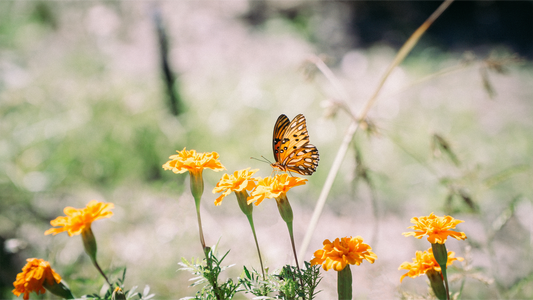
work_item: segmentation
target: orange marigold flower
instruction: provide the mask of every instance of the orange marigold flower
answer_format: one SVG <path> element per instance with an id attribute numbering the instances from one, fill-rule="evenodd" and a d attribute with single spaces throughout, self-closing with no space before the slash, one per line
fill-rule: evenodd
<path id="1" fill-rule="evenodd" d="M 35 292 L 38 294 L 45 294 L 45 289 L 42 284 L 47 284 L 50 286 L 61 281 L 61 277 L 53 270 L 48 262 L 41 259 L 31 258 L 27 260 L 27 264 L 22 269 L 21 273 L 17 274 L 15 283 L 13 283 L 15 288 L 12 292 L 18 297 L 20 294 L 24 294 L 22 299 L 29 300 L 29 292 Z"/>
<path id="2" fill-rule="evenodd" d="M 99 219 L 112 217 L 113 212 L 109 211 L 114 208 L 114 203 L 107 203 L 99 202 L 95 200 L 92 200 L 88 203 L 86 208 L 77 209 L 72 207 L 66 207 L 64 210 L 65 216 L 58 217 L 49 223 L 53 226 L 61 226 L 58 228 L 52 228 L 46 231 L 45 235 L 51 234 L 55 235 L 62 232 L 67 231 L 70 236 L 77 235 L 85 231 L 90 229 L 92 222 L 93 222 Z"/>
<path id="3" fill-rule="evenodd" d="M 377 255 L 371 251 L 372 248 L 367 244 L 363 243 L 363 238 L 359 236 L 354 237 L 344 237 L 340 239 L 338 238 L 331 242 L 327 238 L 323 243 L 323 248 L 314 252 L 314 258 L 310 261 L 311 265 L 321 264 L 324 270 L 334 269 L 334 270 L 339 271 L 343 270 L 347 264 L 352 264 L 360 265 L 364 259 L 372 263 L 377 259 Z"/>
<path id="4" fill-rule="evenodd" d="M 255 205 L 259 205 L 265 198 L 273 198 L 277 199 L 281 196 L 285 195 L 291 188 L 296 186 L 303 185 L 307 182 L 307 179 L 302 179 L 304 178 L 290 176 L 286 173 L 271 177 L 267 177 L 262 179 L 258 177 L 258 182 L 256 187 L 251 193 L 251 195 L 248 199 L 248 204 L 255 201 Z"/>
<path id="5" fill-rule="evenodd" d="M 434 270 L 441 273 L 441 268 L 435 259 L 433 252 L 431 247 L 427 251 L 416 251 L 416 257 L 414 258 L 412 263 L 406 262 L 402 263 L 398 270 L 408 270 L 408 273 L 402 275 L 400 281 L 402 282 L 404 278 L 408 276 L 412 278 L 426 274 L 430 270 Z M 448 259 L 446 265 L 448 266 L 452 264 L 455 260 L 459 261 L 463 261 L 465 259 L 461 257 L 454 258 L 456 252 L 448 251 Z"/>
<path id="6" fill-rule="evenodd" d="M 232 192 L 241 192 L 246 190 L 251 191 L 256 185 L 255 181 L 258 179 L 250 177 L 259 170 L 256 169 L 249 171 L 250 168 L 238 171 L 235 171 L 233 175 L 224 174 L 213 190 L 213 193 L 218 193 L 223 192 L 222 195 L 215 200 L 215 205 L 220 205 L 224 197 L 228 196 Z"/>
<path id="7" fill-rule="evenodd" d="M 219 155 L 217 152 L 205 153 L 198 153 L 194 150 L 187 151 L 185 147 L 182 151 L 177 151 L 178 154 L 169 157 L 171 160 L 165 163 L 162 167 L 166 170 L 171 170 L 175 173 L 183 173 L 188 171 L 194 173 L 202 172 L 201 171 L 206 168 L 216 171 L 226 170 L 225 169 L 218 159 Z"/>
<path id="8" fill-rule="evenodd" d="M 459 240 L 464 240 L 467 238 L 465 233 L 449 230 L 455 228 L 460 223 L 465 222 L 461 220 L 456 220 L 450 216 L 438 217 L 432 213 L 428 216 L 416 217 L 412 218 L 410 222 L 416 225 L 407 227 L 416 231 L 412 232 L 406 232 L 402 234 L 405 236 L 413 236 L 419 239 L 428 234 L 428 241 L 433 244 L 437 243 L 440 244 L 444 244 L 449 236 L 453 237 Z"/>

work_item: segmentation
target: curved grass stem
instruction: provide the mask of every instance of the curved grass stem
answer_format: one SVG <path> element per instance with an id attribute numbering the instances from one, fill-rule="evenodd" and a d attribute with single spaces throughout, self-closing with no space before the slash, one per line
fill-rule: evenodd
<path id="1" fill-rule="evenodd" d="M 380 81 L 375 91 L 367 101 L 363 108 L 350 124 L 346 132 L 341 145 L 338 151 L 332 166 L 329 172 L 318 200 L 316 205 L 309 225 L 306 232 L 299 252 L 300 256 L 305 255 L 312 235 L 315 229 L 328 196 L 336 176 L 339 170 L 349 145 L 358 129 L 360 120 L 364 120 L 372 107 L 375 103 L 380 92 L 384 84 L 393 70 L 401 63 L 414 47 L 433 22 L 446 10 L 453 0 L 445 0 L 415 32 L 409 38 L 400 49 L 394 59 L 389 66 Z M 318 62 L 317 66 L 337 89 L 344 99 L 343 90 L 338 83 L 333 74 L 323 70 L 323 65 Z"/>

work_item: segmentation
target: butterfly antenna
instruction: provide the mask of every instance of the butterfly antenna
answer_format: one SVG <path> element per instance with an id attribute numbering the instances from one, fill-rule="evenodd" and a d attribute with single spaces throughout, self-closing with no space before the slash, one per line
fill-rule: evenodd
<path id="1" fill-rule="evenodd" d="M 261 156 L 264 160 L 270 164 L 272 164 L 272 162 L 263 156 Z"/>
<path id="2" fill-rule="evenodd" d="M 259 159 L 254 157 L 250 157 L 250 159 L 252 159 L 263 162 L 271 164 L 270 163 L 266 158 L 265 159 L 262 155 L 263 159 Z"/>

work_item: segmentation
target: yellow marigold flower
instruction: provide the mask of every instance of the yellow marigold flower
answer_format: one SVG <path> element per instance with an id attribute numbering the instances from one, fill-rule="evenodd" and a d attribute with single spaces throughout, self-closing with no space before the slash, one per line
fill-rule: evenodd
<path id="1" fill-rule="evenodd" d="M 45 294 L 45 289 L 42 284 L 47 284 L 51 286 L 61 281 L 61 277 L 53 270 L 48 262 L 41 259 L 31 258 L 27 260 L 27 264 L 22 268 L 22 272 L 16 275 L 16 281 L 13 283 L 15 288 L 12 292 L 18 297 L 20 294 L 24 294 L 22 299 L 29 300 L 29 292 L 35 292 L 38 294 Z"/>
<path id="2" fill-rule="evenodd" d="M 203 230 L 201 225 L 200 208 L 201 197 L 204 190 L 204 185 L 202 173 L 205 168 L 211 169 L 215 171 L 220 171 L 225 169 L 218 159 L 219 154 L 215 152 L 207 153 L 198 153 L 194 150 L 187 151 L 185 147 L 182 151 L 177 151 L 178 154 L 168 157 L 172 160 L 166 162 L 162 167 L 166 170 L 171 170 L 175 173 L 182 173 L 189 171 L 191 192 L 195 201 L 199 228 L 200 240 L 204 251 L 207 249 L 203 235 Z"/>
<path id="3" fill-rule="evenodd" d="M 88 203 L 86 208 L 78 209 L 71 207 L 67 207 L 64 209 L 65 217 L 60 216 L 50 222 L 51 226 L 61 226 L 58 228 L 52 228 L 46 231 L 45 235 L 51 234 L 55 235 L 62 232 L 67 231 L 70 236 L 77 235 L 90 229 L 92 222 L 104 218 L 109 218 L 114 214 L 110 210 L 114 208 L 114 203 L 107 203 L 99 202 L 95 200 L 92 200 Z"/>
<path id="4" fill-rule="evenodd" d="M 307 180 L 299 177 L 290 176 L 286 173 L 271 177 L 267 177 L 262 179 L 258 177 L 258 182 L 256 188 L 251 193 L 251 195 L 248 199 L 248 204 L 255 201 L 255 205 L 259 205 L 265 198 L 273 198 L 277 199 L 284 195 L 293 187 L 301 185 L 304 185 Z"/>
<path id="5" fill-rule="evenodd" d="M 194 150 L 187 151 L 185 147 L 182 151 L 177 151 L 178 154 L 169 157 L 171 160 L 165 163 L 162 167 L 166 170 L 171 170 L 175 173 L 183 173 L 188 171 L 192 173 L 196 173 L 201 171 L 206 168 L 216 171 L 226 170 L 225 169 L 218 159 L 219 155 L 217 152 L 205 153 L 198 153 Z"/>
<path id="6" fill-rule="evenodd" d="M 435 259 L 433 252 L 431 247 L 427 251 L 416 251 L 416 257 L 414 258 L 412 263 L 406 262 L 402 263 L 398 270 L 409 270 L 406 274 L 402 275 L 400 281 L 402 282 L 404 278 L 408 276 L 412 278 L 426 274 L 428 271 L 433 270 L 441 273 L 441 268 Z M 461 261 L 465 260 L 461 257 L 454 258 L 455 252 L 449 250 L 448 255 L 447 266 L 451 265 L 456 260 Z"/>
<path id="7" fill-rule="evenodd" d="M 224 197 L 228 196 L 232 192 L 241 192 L 246 190 L 251 191 L 256 185 L 255 180 L 257 179 L 250 177 L 259 170 L 256 169 L 249 171 L 250 168 L 238 171 L 235 171 L 233 175 L 224 174 L 213 190 L 213 193 L 218 193 L 223 192 L 222 195 L 215 200 L 215 205 L 220 205 Z"/>
<path id="8" fill-rule="evenodd" d="M 363 238 L 359 236 L 355 237 L 345 237 L 340 239 L 338 238 L 331 242 L 327 238 L 323 243 L 323 249 L 315 251 L 314 256 L 310 263 L 313 265 L 321 264 L 324 270 L 334 269 L 334 270 L 339 271 L 343 270 L 348 264 L 352 264 L 360 265 L 364 259 L 372 263 L 377 259 L 377 255 L 371 251 L 372 248 L 367 244 L 363 243 Z"/>
<path id="9" fill-rule="evenodd" d="M 416 225 L 407 227 L 416 231 L 412 232 L 406 232 L 402 234 L 405 236 L 413 236 L 419 239 L 428 234 L 428 241 L 433 244 L 437 243 L 440 244 L 444 244 L 449 236 L 453 237 L 459 240 L 464 240 L 467 238 L 464 232 L 458 232 L 450 230 L 456 227 L 460 223 L 465 222 L 461 220 L 456 220 L 450 216 L 438 217 L 432 213 L 428 216 L 416 217 L 412 218 L 410 222 Z"/>

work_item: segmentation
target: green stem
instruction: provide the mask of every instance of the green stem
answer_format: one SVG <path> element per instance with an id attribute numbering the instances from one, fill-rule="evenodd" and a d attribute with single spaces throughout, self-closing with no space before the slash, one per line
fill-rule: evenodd
<path id="1" fill-rule="evenodd" d="M 204 189 L 204 184 L 202 174 L 202 169 L 199 170 L 189 171 L 190 179 L 190 184 L 191 192 L 194 198 L 196 211 L 199 230 L 199 234 L 200 240 L 202 247 L 206 260 L 206 266 L 209 270 L 211 274 L 216 274 L 213 271 L 213 260 L 212 256 L 215 256 L 210 248 L 211 247 L 207 247 L 205 242 L 202 225 L 201 219 L 200 208 L 201 199 Z M 217 284 L 217 278 L 209 277 L 208 280 L 212 286 L 217 299 L 219 300 L 222 299 L 220 295 L 220 290 Z"/>
<path id="2" fill-rule="evenodd" d="M 448 256 L 445 244 L 433 243 L 432 244 L 432 249 L 435 259 L 441 268 L 441 271 L 445 285 L 446 291 L 446 299 L 448 300 L 450 299 L 449 294 L 450 296 L 450 292 L 447 277 L 447 266 Z"/>
<path id="3" fill-rule="evenodd" d="M 299 267 L 299 263 L 298 261 L 297 254 L 295 246 L 294 239 L 293 230 L 292 221 L 290 222 L 286 222 L 287 224 L 288 229 L 290 237 L 292 247 L 296 265 L 298 272 L 301 276 L 301 271 Z M 303 291 L 304 287 L 305 288 L 303 280 L 303 279 L 300 275 L 300 283 Z M 303 300 L 305 300 L 305 294 L 303 297 Z"/>
<path id="4" fill-rule="evenodd" d="M 110 287 L 112 287 L 112 285 L 105 274 L 100 267 L 96 260 L 94 260 L 93 263 L 102 276 L 103 276 Z"/>
<path id="5" fill-rule="evenodd" d="M 293 234 L 293 229 L 292 222 L 287 222 L 287 225 L 290 237 L 291 243 L 293 249 L 293 253 L 295 258 L 296 265 L 299 272 L 300 271 L 299 264 L 295 247 L 294 239 Z"/>
<path id="6" fill-rule="evenodd" d="M 446 266 L 442 267 L 441 265 L 441 269 L 446 290 L 446 299 L 449 300 L 450 300 L 450 291 L 448 282 L 447 277 Z"/>
<path id="7" fill-rule="evenodd" d="M 341 300 L 351 300 L 352 298 L 352 275 L 349 264 L 347 264 L 345 268 L 343 270 L 339 271 L 338 272 L 337 288 L 338 294 L 338 299 Z"/>
<path id="8" fill-rule="evenodd" d="M 265 282 L 264 289 L 265 287 L 264 296 L 268 296 L 267 295 L 266 277 L 262 260 L 260 249 L 257 238 L 253 218 L 253 204 L 248 204 L 247 200 L 249 195 L 246 189 L 240 191 L 235 191 L 235 193 L 239 206 L 241 210 L 246 216 L 249 222 L 253 235 L 256 246 L 261 268 L 263 279 Z"/>
<path id="9" fill-rule="evenodd" d="M 253 217 L 250 213 L 250 215 L 247 215 L 248 220 L 250 224 L 253 234 L 257 250 L 258 255 L 260 262 L 263 277 L 263 281 L 264 279 L 266 282 L 266 277 L 265 275 L 264 268 L 262 260 L 262 255 L 261 257 L 260 249 L 256 235 L 253 219 Z"/>
<path id="10" fill-rule="evenodd" d="M 276 199 L 277 206 L 281 217 L 286 222 L 288 229 L 291 241 L 293 251 L 295 259 L 297 269 L 299 274 L 301 274 L 301 270 L 300 270 L 294 241 L 293 226 L 293 212 L 288 199 L 285 193 L 281 193 Z M 304 283 L 302 277 L 300 277 L 300 281 L 302 289 L 304 289 Z M 303 299 L 305 300 L 305 294 Z"/>
<path id="11" fill-rule="evenodd" d="M 215 255 L 210 247 L 204 248 L 204 250 L 206 258 L 206 267 L 208 268 L 209 272 L 208 276 L 206 277 L 204 273 L 204 278 L 208 279 L 209 282 L 213 288 L 213 290 L 217 300 L 219 300 L 224 299 L 223 294 L 221 298 L 220 291 L 217 281 L 217 277 L 214 277 L 213 274 L 217 274 L 213 268 L 213 256 Z"/>
<path id="12" fill-rule="evenodd" d="M 200 240 L 204 254 L 206 251 L 206 245 L 203 233 L 201 218 L 200 211 L 200 201 L 198 200 L 199 201 L 195 201 L 196 205 L 197 221 L 198 219 L 199 234 Z"/>
<path id="13" fill-rule="evenodd" d="M 110 287 L 112 286 L 110 282 L 107 277 L 98 264 L 97 261 L 96 257 L 97 253 L 97 244 L 95 238 L 95 237 L 90 226 L 86 227 L 81 233 L 83 244 L 86 252 L 89 256 L 94 265 L 109 285 Z"/>
<path id="14" fill-rule="evenodd" d="M 199 230 L 200 240 L 204 254 L 206 251 L 206 245 L 204 237 L 203 232 L 200 213 L 200 208 L 201 198 L 204 190 L 204 186 L 202 174 L 202 170 L 195 171 L 189 171 L 190 179 L 190 184 L 191 192 L 194 198 L 197 215 Z M 207 253 L 206 256 L 207 258 Z"/>

